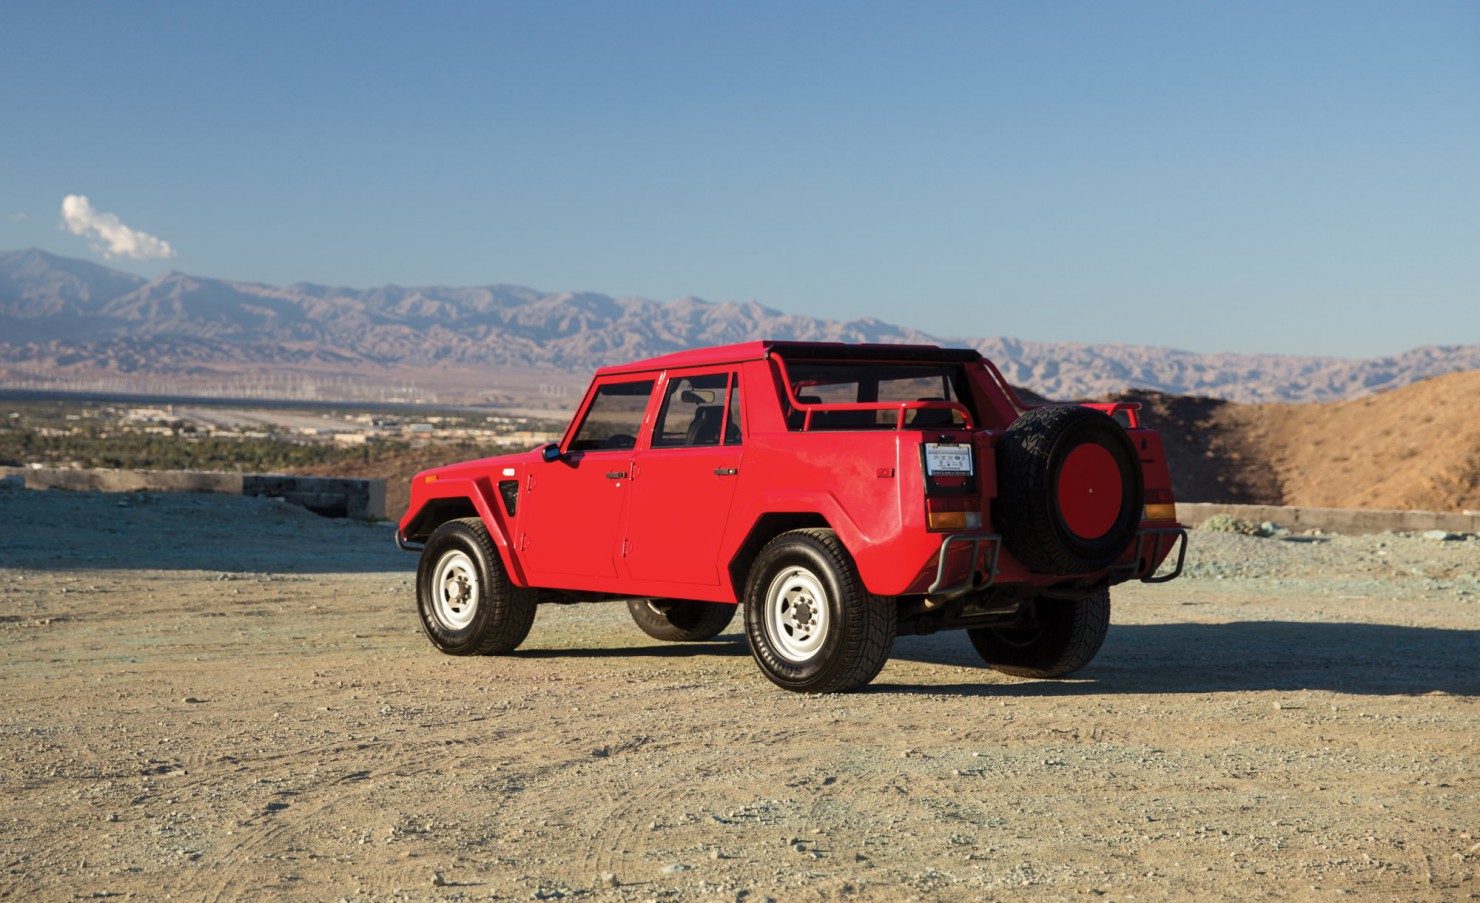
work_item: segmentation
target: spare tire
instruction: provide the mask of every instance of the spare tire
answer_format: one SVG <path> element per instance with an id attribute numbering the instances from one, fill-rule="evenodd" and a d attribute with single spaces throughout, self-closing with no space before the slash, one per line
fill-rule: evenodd
<path id="1" fill-rule="evenodd" d="M 1140 464 L 1133 443 L 1119 423 L 1101 411 L 1075 405 L 1056 405 L 1031 409 L 1016 420 L 1002 436 L 996 451 L 998 488 L 993 520 L 1007 550 L 1033 571 L 1057 574 L 1080 574 L 1102 569 L 1114 563 L 1132 540 L 1141 520 L 1143 485 Z"/>

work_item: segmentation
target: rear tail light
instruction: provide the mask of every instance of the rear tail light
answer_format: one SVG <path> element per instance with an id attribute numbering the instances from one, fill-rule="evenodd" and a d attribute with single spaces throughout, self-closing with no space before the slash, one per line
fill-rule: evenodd
<path id="1" fill-rule="evenodd" d="M 982 521 L 980 512 L 930 512 L 928 516 L 928 530 L 935 532 L 971 531 L 980 529 Z"/>
<path id="2" fill-rule="evenodd" d="M 980 530 L 982 526 L 982 515 L 980 497 L 973 495 L 934 497 L 926 499 L 926 517 L 928 529 L 933 532 L 954 532 Z"/>
<path id="3" fill-rule="evenodd" d="M 1144 494 L 1144 509 L 1143 516 L 1145 520 L 1154 521 L 1177 521 L 1177 516 L 1174 495 L 1170 489 L 1147 489 Z"/>

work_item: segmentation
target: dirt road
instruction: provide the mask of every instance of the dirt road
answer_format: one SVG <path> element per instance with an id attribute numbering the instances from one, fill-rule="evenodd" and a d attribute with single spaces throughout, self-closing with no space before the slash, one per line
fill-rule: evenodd
<path id="1" fill-rule="evenodd" d="M 1165 586 L 1118 589 L 1111 639 L 1080 680 L 1017 681 L 982 668 L 962 634 L 899 640 L 894 658 L 866 693 L 806 698 L 778 691 L 753 668 L 738 630 L 708 644 L 664 645 L 639 634 L 620 604 L 543 608 L 528 642 L 514 657 L 461 659 L 437 655 L 414 627 L 411 556 L 394 550 L 388 527 L 329 521 L 268 500 L 180 496 L 111 496 L 0 490 L 0 823 L 0 896 L 18 899 L 332 900 L 611 899 L 629 900 L 1330 899 L 1480 899 L 1480 585 L 1480 543 L 1395 537 L 1301 542 L 1194 536 L 1195 576 Z"/>

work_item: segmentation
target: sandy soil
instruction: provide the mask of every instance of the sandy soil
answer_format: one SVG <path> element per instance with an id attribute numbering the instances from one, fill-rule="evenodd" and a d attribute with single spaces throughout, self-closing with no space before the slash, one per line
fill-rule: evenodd
<path id="1" fill-rule="evenodd" d="M 1241 571 L 1203 562 L 1192 580 L 1117 590 L 1115 626 L 1101 655 L 1077 680 L 1015 681 L 980 667 L 963 634 L 907 639 L 868 692 L 806 698 L 776 690 L 753 667 L 737 632 L 708 644 L 662 645 L 638 633 L 619 604 L 543 608 L 528 643 L 513 657 L 460 659 L 436 654 L 414 626 L 410 555 L 394 550 L 388 527 L 330 521 L 266 500 L 0 491 L 0 794 L 0 896 L 18 899 L 334 900 L 609 899 L 631 900 L 1330 899 L 1460 900 L 1480 898 L 1480 677 L 1479 544 L 1390 537 L 1357 543 L 1299 543 L 1195 536 L 1194 550 L 1254 559 L 1276 548 L 1280 576 L 1219 578 Z"/>

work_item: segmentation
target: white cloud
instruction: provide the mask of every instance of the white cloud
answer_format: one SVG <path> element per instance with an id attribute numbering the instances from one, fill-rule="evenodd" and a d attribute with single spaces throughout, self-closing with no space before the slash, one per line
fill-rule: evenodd
<path id="1" fill-rule="evenodd" d="M 27 214 L 23 212 L 18 211 L 10 214 L 8 218 L 11 222 L 18 223 L 25 222 L 28 218 Z"/>
<path id="2" fill-rule="evenodd" d="M 107 257 L 122 256 L 138 259 L 168 258 L 175 256 L 175 251 L 168 242 L 149 234 L 135 230 L 123 224 L 115 214 L 96 211 L 85 195 L 67 195 L 62 202 L 62 215 L 67 229 L 75 235 L 95 239 L 93 246 Z"/>

